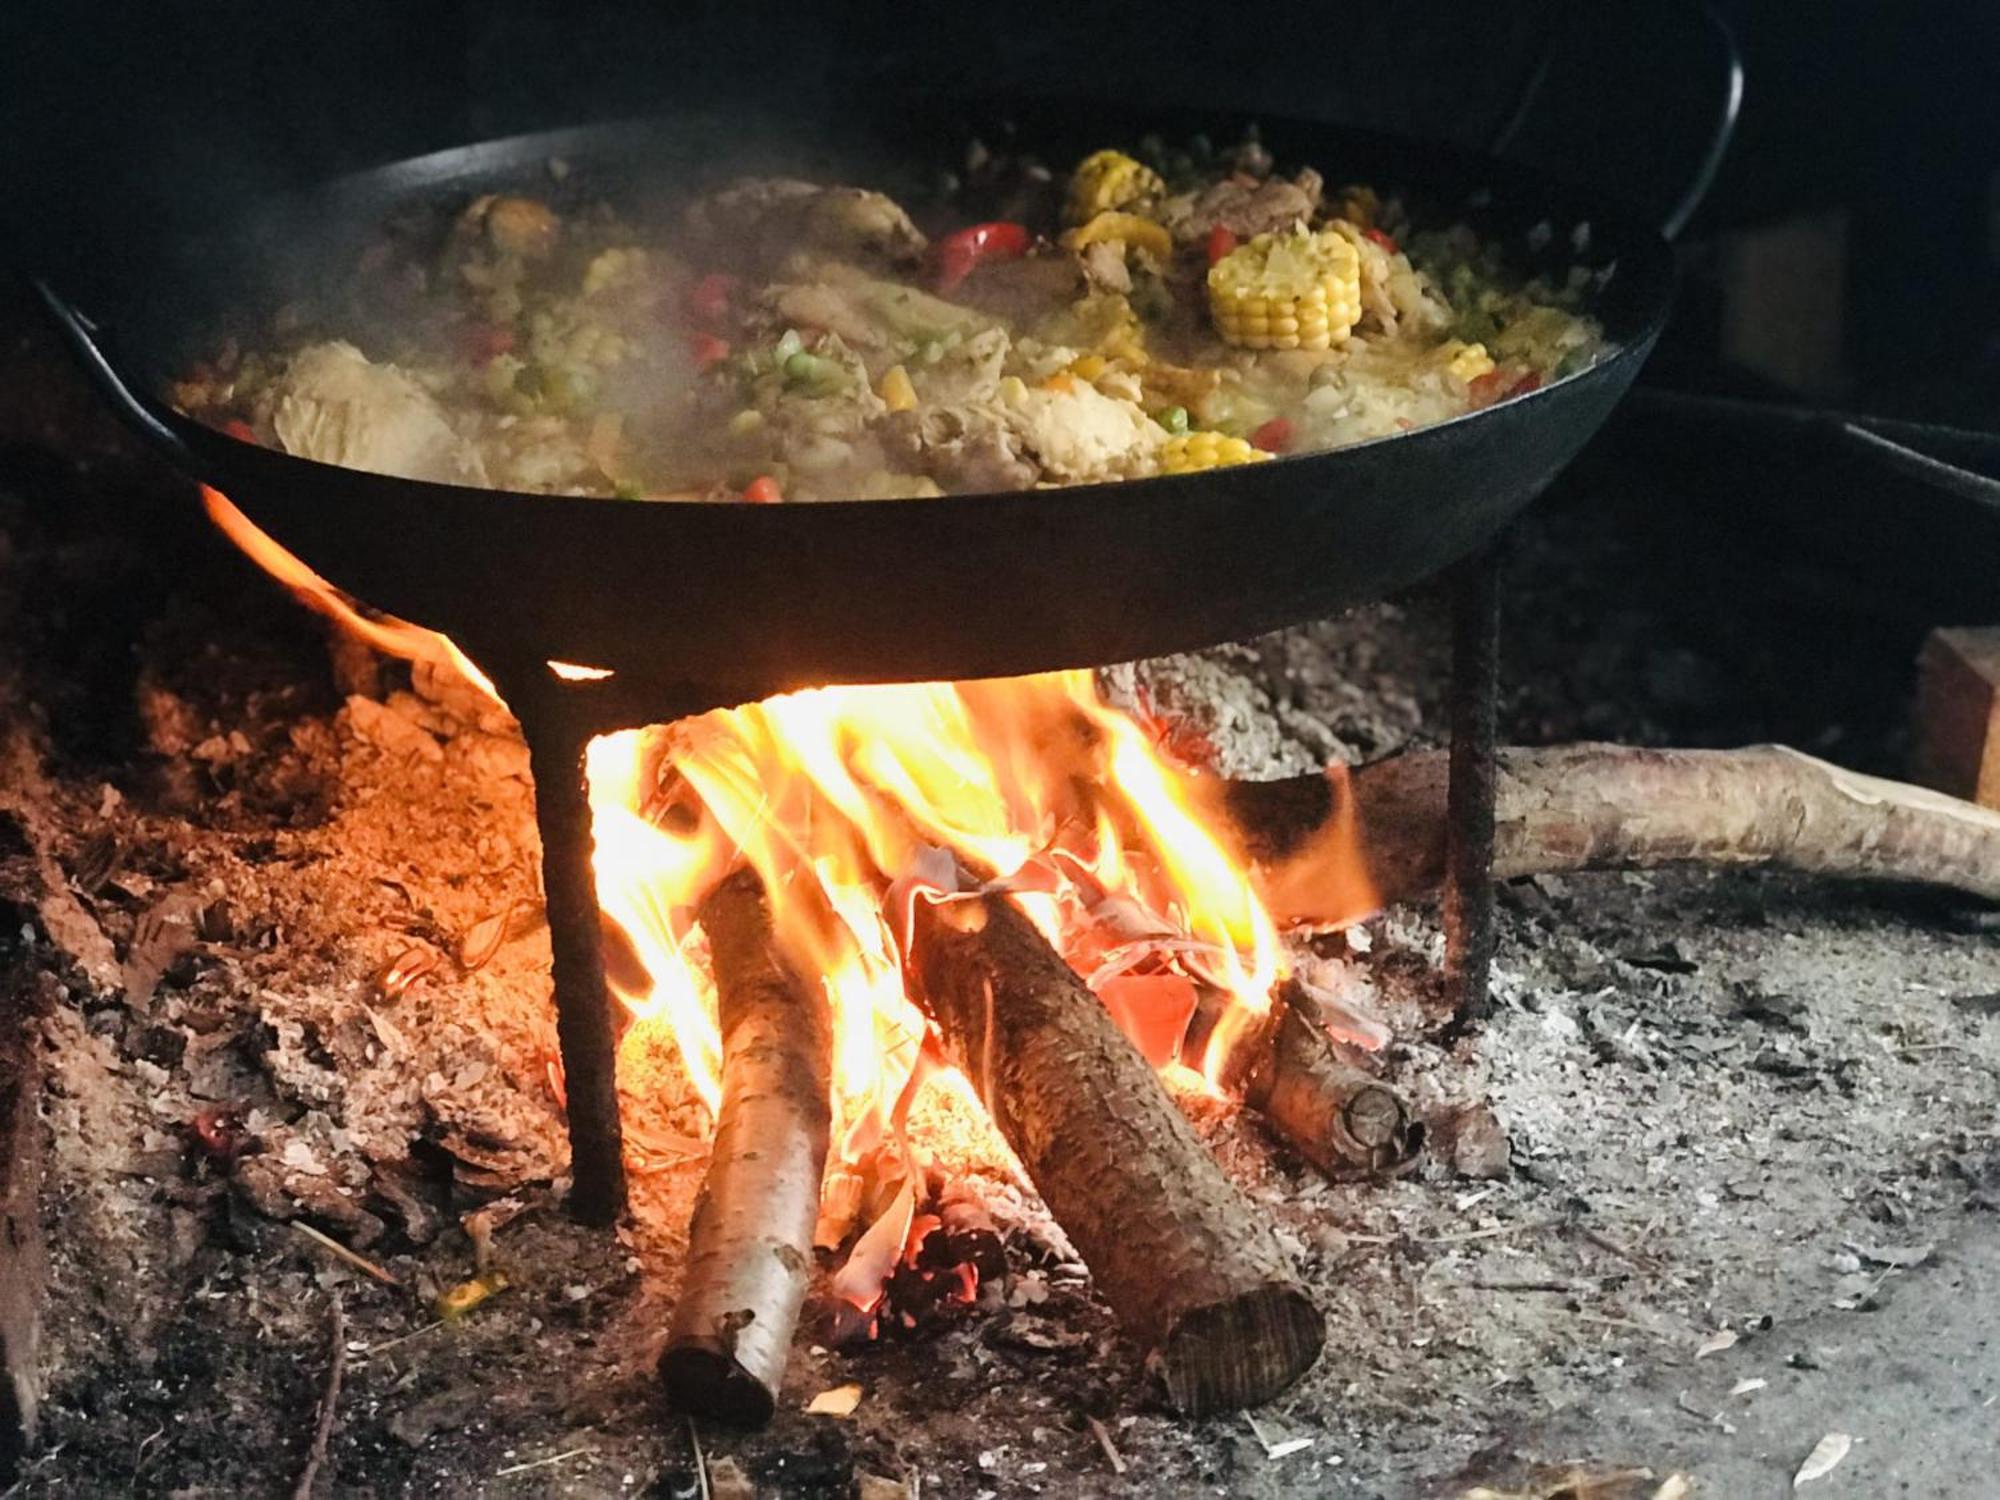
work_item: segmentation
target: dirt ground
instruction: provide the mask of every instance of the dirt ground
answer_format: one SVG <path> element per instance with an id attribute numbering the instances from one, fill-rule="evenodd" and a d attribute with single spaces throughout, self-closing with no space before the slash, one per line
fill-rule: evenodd
<path id="1" fill-rule="evenodd" d="M 1434 1160 L 1398 1182 L 1332 1186 L 1272 1147 L 1249 1120 L 1191 1102 L 1199 1126 L 1296 1256 L 1330 1323 L 1328 1351 L 1306 1381 L 1257 1414 L 1190 1423 L 1169 1416 L 1057 1235 L 995 1175 L 991 1192 L 1013 1230 L 1012 1274 L 948 1327 L 843 1353 L 805 1329 L 776 1422 L 753 1436 L 695 1427 L 665 1410 L 649 1371 L 673 1293 L 706 1125 L 668 1057 L 628 1046 L 628 1110 L 640 1158 L 636 1216 L 614 1236 L 573 1227 L 557 1208 L 564 1146 L 547 1078 L 546 934 L 533 923 L 533 834 L 521 756 L 500 725 L 411 691 L 400 667 L 331 676 L 320 626 L 222 552 L 175 481 L 122 462 L 85 469 L 48 455 L 43 416 L 14 414 L 0 471 L 0 705 L 6 716 L 0 981 L 27 987 L 40 1015 L 49 1271 L 41 1448 L 9 1496 L 289 1494 L 311 1446 L 336 1300 L 344 1322 L 345 1379 L 317 1493 L 351 1495 L 1244 1496 L 1652 1495 L 1675 1474 L 1705 1497 L 1779 1496 L 1823 1437 L 1848 1435 L 1846 1458 L 1805 1494 L 1989 1496 L 2000 1483 L 2000 941 L 1986 916 L 1928 895 L 1748 871 L 1542 877 L 1503 889 L 1497 1015 L 1455 1046 L 1436 1045 L 1436 914 L 1399 908 L 1364 925 L 1345 956 L 1397 1031 L 1382 1068 L 1429 1113 L 1487 1103 L 1512 1146 L 1504 1176 L 1468 1179 Z M 1603 466 L 1575 478 L 1523 529 L 1511 567 L 1506 737 L 1724 744 L 1776 736 L 1869 770 L 1896 770 L 1913 642 L 1865 614 L 1771 588 L 1745 592 L 1673 542 L 1662 495 L 1609 483 Z M 1436 740 L 1445 670 L 1440 601 L 1423 592 L 1331 623 L 1142 670 L 1158 700 L 1215 741 L 1225 770 L 1266 775 Z M 476 1269 L 462 1214 L 499 1202 L 490 1254 L 510 1284 L 451 1324 L 430 1303 Z M 306 1236 L 300 1222 L 370 1258 L 401 1284 L 384 1286 Z M 815 1395 L 858 1385 L 850 1416 L 807 1414 Z M 413 954 L 436 964 L 400 991 L 384 974 Z M 474 966 L 468 940 L 504 929 L 496 954 Z"/>

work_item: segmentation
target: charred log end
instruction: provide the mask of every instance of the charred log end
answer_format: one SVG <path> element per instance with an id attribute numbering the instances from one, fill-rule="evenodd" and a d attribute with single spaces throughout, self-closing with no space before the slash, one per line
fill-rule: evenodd
<path id="1" fill-rule="evenodd" d="M 776 1405 L 775 1393 L 741 1364 L 718 1337 L 684 1341 L 665 1350 L 658 1369 L 669 1402 L 676 1410 L 741 1427 L 761 1427 L 773 1417 Z"/>
<path id="2" fill-rule="evenodd" d="M 1422 1128 L 1399 1093 L 1342 1057 L 1314 1015 L 1313 1003 L 1288 984 L 1277 994 L 1271 1021 L 1253 1049 L 1245 1047 L 1244 1077 L 1231 1082 L 1272 1131 L 1321 1172 L 1336 1179 L 1393 1175 L 1413 1166 L 1422 1145 Z"/>
<path id="3" fill-rule="evenodd" d="M 1217 789 L 1225 815 L 1225 826 L 1234 830 L 1243 852 L 1259 863 L 1289 859 L 1335 815 L 1335 782 L 1327 775 L 1313 774 L 1268 781 L 1227 781 Z"/>
<path id="4" fill-rule="evenodd" d="M 1294 1384 L 1316 1362 L 1325 1340 L 1324 1320 L 1305 1293 L 1297 1287 L 1275 1285 L 1188 1310 L 1179 1317 L 1153 1357 L 1174 1408 L 1184 1416 L 1197 1417 L 1264 1404 Z"/>

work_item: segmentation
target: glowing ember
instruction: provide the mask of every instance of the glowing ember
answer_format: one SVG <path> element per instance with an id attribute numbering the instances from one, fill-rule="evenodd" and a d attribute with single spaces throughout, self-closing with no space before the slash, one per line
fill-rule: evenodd
<path id="1" fill-rule="evenodd" d="M 1000 681 L 832 688 L 793 693 L 656 729 L 603 735 L 587 751 L 598 895 L 639 961 L 617 965 L 614 980 L 641 1028 L 666 1027 L 711 1111 L 719 1096 L 720 1042 L 695 914 L 705 894 L 740 860 L 762 877 L 776 937 L 795 969 L 822 984 L 835 1022 L 835 1142 L 829 1187 L 896 1140 L 919 1087 L 968 1092 L 962 1078 L 924 1058 L 925 1021 L 906 997 L 902 961 L 910 903 L 984 886 L 1005 889 L 1085 980 L 1155 1067 L 1220 1079 L 1232 1040 L 1267 1010 L 1286 965 L 1273 921 L 1244 871 L 1203 823 L 1200 778 L 1163 758 L 1147 728 L 1103 703 L 1087 670 Z M 491 696 L 491 683 L 442 635 L 361 611 L 255 528 L 219 493 L 204 491 L 211 516 L 249 554 L 313 607 L 338 618 L 384 652 L 451 665 Z M 914 1175 L 859 1221 L 872 1222 L 840 1291 L 859 1309 L 897 1264 L 916 1253 Z M 1183 1035 L 1202 995 L 1227 997 L 1200 1056 L 1182 1056 Z M 577 681 L 609 675 L 599 669 L 550 662 L 555 674 Z"/>

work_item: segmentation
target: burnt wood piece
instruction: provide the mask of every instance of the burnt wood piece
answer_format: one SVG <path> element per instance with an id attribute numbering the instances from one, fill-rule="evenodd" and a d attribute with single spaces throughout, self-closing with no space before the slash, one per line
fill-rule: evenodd
<path id="1" fill-rule="evenodd" d="M 1495 765 L 1501 589 L 1504 541 L 1498 541 L 1455 566 L 1452 575 L 1452 678 L 1449 716 L 1451 733 L 1442 918 L 1446 941 L 1446 980 L 1452 992 L 1455 1025 L 1462 1026 L 1484 1020 L 1490 1009 L 1490 970 L 1495 943 L 1493 867 L 1495 828 Z"/>
<path id="2" fill-rule="evenodd" d="M 725 880 L 703 903 L 699 918 L 710 942 L 722 1039 L 721 1105 L 707 1177 L 693 1214 L 686 1274 L 659 1369 L 670 1400 L 684 1411 L 743 1425 L 762 1424 L 773 1415 L 793 1335 L 810 1280 L 813 1236 L 830 1131 L 831 1022 L 824 998 L 786 964 L 775 949 L 766 895 L 755 872 L 742 871 Z"/>
<path id="3" fill-rule="evenodd" d="M 981 897 L 941 904 L 918 902 L 910 970 L 915 996 L 939 1028 L 947 1056 L 964 1072 L 1090 1269 L 1101 1294 L 1159 1371 L 1174 1407 L 1191 1416 L 1259 1404 L 1285 1390 L 1315 1362 L 1325 1338 L 1324 1323 L 1262 1216 L 1226 1178 L 1149 1067 L 1094 996 L 1022 913 L 1004 898 Z"/>
<path id="4" fill-rule="evenodd" d="M 1920 783 L 1991 808 L 2000 808 L 2000 627 L 1980 629 L 1942 629 L 1932 632 L 1920 653 L 1912 775 Z"/>
<path id="5" fill-rule="evenodd" d="M 1421 1137 L 1407 1103 L 1395 1089 L 1343 1058 L 1317 1018 L 1317 1006 L 1294 983 L 1280 985 L 1265 1016 L 1236 1037 L 1217 1081 L 1260 1117 L 1270 1130 L 1328 1177 L 1345 1178 L 1396 1173 L 1413 1163 Z M 1228 1001 L 1219 991 L 1204 992 L 1183 1045 L 1183 1057 L 1200 1057 Z"/>
<path id="6" fill-rule="evenodd" d="M 1855 773 L 1779 745 L 1725 751 L 1640 749 L 1588 743 L 1563 747 L 1499 750 L 1494 873 L 1499 878 L 1598 868 L 1642 868 L 1677 863 L 1767 865 L 1839 877 L 1905 881 L 1949 888 L 1986 901 L 2000 901 L 2000 813 L 1923 788 Z M 1254 862 L 1260 893 L 1280 925 L 1339 925 L 1384 904 L 1426 896 L 1445 878 L 1448 756 L 1426 750 L 1359 767 L 1265 783 L 1233 783 L 1221 788 L 1217 799 L 1242 854 Z"/>
<path id="7" fill-rule="evenodd" d="M 572 1177 L 569 1207 L 580 1223 L 602 1226 L 615 1222 L 627 1204 L 616 1074 L 617 1025 L 604 965 L 602 935 L 592 865 L 594 843 L 583 756 L 587 741 L 557 713 L 531 711 L 508 691 L 528 743 L 542 853 L 544 896 L 550 934 L 558 1037 L 563 1067 Z"/>

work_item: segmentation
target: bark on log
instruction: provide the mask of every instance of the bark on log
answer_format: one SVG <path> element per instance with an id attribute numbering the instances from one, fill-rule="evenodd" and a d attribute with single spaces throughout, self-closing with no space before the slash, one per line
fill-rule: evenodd
<path id="1" fill-rule="evenodd" d="M 1267 1224 L 1227 1179 L 1148 1067 L 1091 992 L 1011 902 L 989 897 L 937 905 L 919 901 L 910 965 L 916 997 L 938 1026 L 949 1058 L 964 1072 L 1089 1267 L 1099 1290 L 1129 1333 L 1147 1348 L 1175 1407 L 1192 1415 L 1258 1404 L 1282 1392 L 1313 1364 L 1324 1341 L 1324 1324 Z"/>
<path id="2" fill-rule="evenodd" d="M 1724 751 L 1636 749 L 1598 743 L 1561 747 L 1500 750 L 1495 867 L 1499 878 L 1598 868 L 1643 868 L 1681 862 L 1775 866 L 1813 873 L 1935 885 L 2000 902 L 2000 814 L 1936 792 L 1848 771 L 1779 745 Z M 1260 893 L 1280 924 L 1337 924 L 1436 889 L 1444 870 L 1447 763 L 1445 752 L 1415 752 L 1354 769 L 1264 783 L 1228 783 L 1216 797 L 1243 853 L 1256 863 Z"/>
<path id="3" fill-rule="evenodd" d="M 1265 1018 L 1236 1037 L 1217 1082 L 1261 1117 L 1271 1130 L 1323 1173 L 1336 1179 L 1397 1173 L 1414 1162 L 1421 1135 L 1405 1101 L 1393 1088 L 1343 1058 L 1317 1018 L 1315 1004 L 1290 983 L 1281 985 Z M 1204 994 L 1183 1046 L 1183 1057 L 1200 1058 L 1220 1016 L 1226 997 Z"/>
<path id="4" fill-rule="evenodd" d="M 823 998 L 784 963 L 774 947 L 765 893 L 755 874 L 744 870 L 724 881 L 704 902 L 699 916 L 709 941 L 717 989 L 723 1052 L 721 1106 L 708 1173 L 692 1219 L 686 1278 L 659 1367 L 670 1400 L 682 1410 L 739 1424 L 761 1424 L 772 1416 L 810 1276 L 813 1236 L 830 1130 L 831 1023 Z"/>

